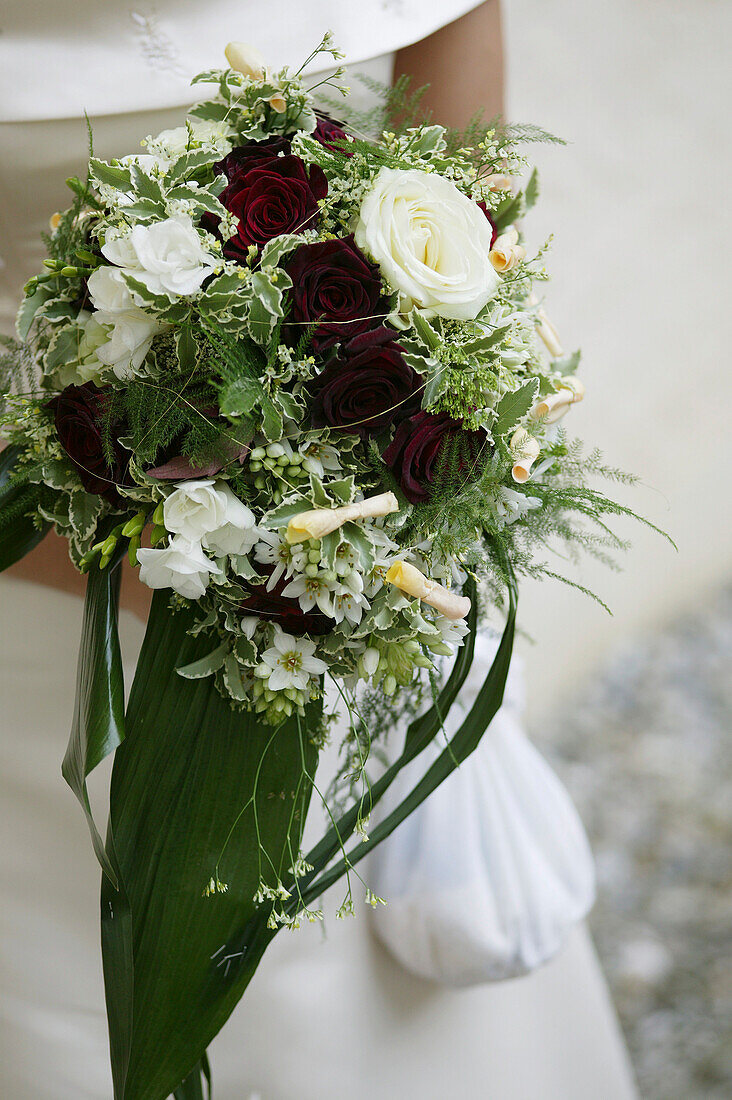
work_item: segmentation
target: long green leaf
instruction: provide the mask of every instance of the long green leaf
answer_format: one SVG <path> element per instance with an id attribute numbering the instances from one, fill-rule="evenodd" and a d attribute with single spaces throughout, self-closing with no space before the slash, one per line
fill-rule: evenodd
<path id="1" fill-rule="evenodd" d="M 184 1083 L 241 996 L 274 933 L 266 927 L 270 907 L 254 904 L 254 895 L 262 878 L 271 885 L 286 877 L 297 853 L 312 783 L 303 773 L 314 775 L 318 754 L 293 719 L 276 729 L 261 724 L 254 715 L 235 711 L 216 689 L 213 679 L 185 680 L 175 670 L 201 658 L 210 646 L 210 639 L 188 635 L 195 611 L 169 612 L 166 593 L 156 593 L 128 707 L 126 737 L 116 753 L 111 788 L 108 849 L 119 870 L 119 892 L 102 882 L 103 951 L 116 1100 L 164 1100 Z M 228 889 L 203 896 L 207 885 L 218 873 Z M 315 711 L 307 716 L 305 726 L 317 718 Z"/>
<path id="2" fill-rule="evenodd" d="M 321 894 L 390 834 L 406 818 L 476 749 L 484 733 L 501 705 L 511 659 L 514 635 L 516 607 L 516 590 L 512 584 L 509 590 L 509 611 L 505 628 L 494 660 L 468 716 L 423 777 L 391 813 L 371 831 L 367 840 L 360 843 L 345 857 L 314 881 L 304 893 L 304 901 L 308 904 Z"/>
<path id="3" fill-rule="evenodd" d="M 442 727 L 443 721 L 465 680 L 472 664 L 477 626 L 477 612 L 476 587 L 472 578 L 468 578 L 466 593 L 471 598 L 471 610 L 468 617 L 469 631 L 455 661 L 449 677 L 436 702 L 426 713 L 413 721 L 408 728 L 403 750 L 399 757 L 371 787 L 366 797 L 348 809 L 305 857 L 314 869 L 299 882 L 306 899 L 319 896 L 310 888 L 313 881 L 343 847 L 353 833 L 360 816 L 369 814 L 385 794 L 404 767 L 418 756 L 429 744 Z"/>
<path id="4" fill-rule="evenodd" d="M 31 515 L 37 502 L 38 488 L 26 484 L 14 485 L 12 479 L 12 473 L 20 453 L 19 447 L 10 446 L 0 451 L 0 572 L 4 571 L 25 556 L 43 539 L 50 529 L 50 524 L 36 525 Z M 12 508 L 12 519 L 6 518 Z"/>
<path id="5" fill-rule="evenodd" d="M 62 766 L 62 774 L 80 802 L 88 822 L 94 850 L 104 871 L 116 886 L 117 878 L 92 815 L 86 782 L 88 775 L 109 753 L 115 750 L 124 737 L 124 686 L 117 623 L 122 551 L 106 570 L 93 569 L 88 576 L 78 665 L 74 716 L 70 738 Z"/>

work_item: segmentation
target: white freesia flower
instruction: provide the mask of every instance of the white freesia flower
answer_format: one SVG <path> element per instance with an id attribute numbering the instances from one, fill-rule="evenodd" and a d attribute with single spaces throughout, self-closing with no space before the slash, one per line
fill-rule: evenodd
<path id="1" fill-rule="evenodd" d="M 197 293 L 206 277 L 220 265 L 220 259 L 207 250 L 190 217 L 177 215 L 148 225 L 135 224 L 128 236 L 113 237 L 102 246 L 103 255 L 112 263 L 122 268 L 124 272 L 143 284 L 154 294 L 163 294 L 172 299 Z"/>
<path id="2" fill-rule="evenodd" d="M 259 534 L 255 526 L 255 517 L 249 508 L 240 501 L 225 482 L 211 479 L 198 479 L 181 483 L 165 500 L 163 508 L 165 526 L 167 530 L 192 542 L 197 542 L 217 554 L 246 554 L 257 541 Z"/>
<path id="3" fill-rule="evenodd" d="M 303 690 L 307 688 L 310 677 L 321 675 L 328 670 L 325 662 L 313 656 L 317 644 L 304 638 L 296 638 L 282 631 L 278 628 L 274 638 L 274 645 L 262 654 L 262 664 L 271 670 L 268 677 L 268 685 L 271 691 L 278 691 L 290 688 Z"/>
<path id="4" fill-rule="evenodd" d="M 213 562 L 205 556 L 199 543 L 190 541 L 180 536 L 172 539 L 168 547 L 159 549 L 151 548 L 138 549 L 137 557 L 140 568 L 140 580 L 153 589 L 171 588 L 187 599 L 198 599 L 203 596 L 212 574 L 221 574 L 222 570 Z"/>
<path id="5" fill-rule="evenodd" d="M 412 304 L 444 317 L 463 320 L 473 320 L 498 289 L 499 279 L 489 259 L 492 229 L 482 210 L 449 180 L 437 174 L 414 169 L 402 170 L 382 168 L 362 203 L 355 232 L 356 242 L 373 256 L 390 285 L 401 293 L 407 307 Z"/>

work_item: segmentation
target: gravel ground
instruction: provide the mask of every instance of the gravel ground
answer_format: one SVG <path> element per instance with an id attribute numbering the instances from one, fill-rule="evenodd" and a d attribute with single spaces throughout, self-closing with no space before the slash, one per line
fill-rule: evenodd
<path id="1" fill-rule="evenodd" d="M 732 587 L 705 609 L 623 654 L 549 729 L 547 741 L 556 747 L 557 766 L 573 793 L 592 840 L 598 867 L 599 897 L 590 923 L 620 1016 L 645 1100 L 728 1100 L 732 1092 L 732 743 Z"/>

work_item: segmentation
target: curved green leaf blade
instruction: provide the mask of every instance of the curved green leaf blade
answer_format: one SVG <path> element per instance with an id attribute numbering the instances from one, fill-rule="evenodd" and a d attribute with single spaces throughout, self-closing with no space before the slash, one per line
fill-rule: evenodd
<path id="1" fill-rule="evenodd" d="M 38 527 L 30 515 L 37 503 L 39 489 L 35 486 L 26 484 L 14 485 L 12 481 L 12 472 L 20 452 L 18 447 L 11 446 L 0 451 L 0 572 L 4 571 L 21 559 L 28 553 L 43 539 L 50 529 L 50 524 L 46 523 Z"/>
<path id="2" fill-rule="evenodd" d="M 369 833 L 368 839 L 360 843 L 345 857 L 310 884 L 303 896 L 307 905 L 327 889 L 370 851 L 390 835 L 477 747 L 483 735 L 502 703 L 513 648 L 516 608 L 516 591 L 512 585 L 509 590 L 509 611 L 505 628 L 494 660 L 468 716 L 426 773 L 394 810 Z"/>
<path id="3" fill-rule="evenodd" d="M 286 878 L 297 854 L 318 754 L 293 719 L 276 728 L 262 725 L 254 715 L 235 711 L 217 691 L 213 678 L 187 681 L 175 670 L 202 658 L 210 648 L 210 639 L 188 635 L 196 610 L 168 611 L 167 593 L 156 593 L 129 703 L 125 740 L 116 753 L 112 779 L 108 849 L 117 861 L 121 890 L 117 895 L 103 883 L 102 911 L 105 976 L 116 1100 L 165 1100 L 190 1074 L 240 998 L 274 932 L 266 927 L 270 906 L 253 902 L 262 877 L 269 885 Z M 226 892 L 216 892 L 217 874 L 227 886 Z M 212 877 L 215 884 L 210 896 L 203 896 Z"/>
<path id="4" fill-rule="evenodd" d="M 62 775 L 77 797 L 86 815 L 95 853 L 105 873 L 116 886 L 117 878 L 92 815 L 86 783 L 87 776 L 111 752 L 115 750 L 124 737 L 124 685 L 118 631 L 118 605 L 121 574 L 120 563 L 122 553 L 120 549 L 106 570 L 94 569 L 88 574 L 82 631 L 78 662 L 74 719 L 67 749 L 62 765 Z"/>

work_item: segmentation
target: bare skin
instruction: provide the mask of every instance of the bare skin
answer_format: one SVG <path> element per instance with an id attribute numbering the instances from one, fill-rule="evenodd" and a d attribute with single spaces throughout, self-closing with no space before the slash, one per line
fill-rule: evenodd
<path id="1" fill-rule="evenodd" d="M 406 73 L 413 78 L 413 88 L 429 84 L 423 103 L 440 123 L 462 130 L 481 108 L 487 121 L 502 112 L 504 71 L 499 0 L 487 0 L 482 5 L 425 39 L 401 50 L 395 56 L 394 78 Z M 85 593 L 86 581 L 75 569 L 69 559 L 65 541 L 51 533 L 24 559 L 7 572 L 11 576 L 53 587 L 81 596 Z M 125 561 L 123 571 L 121 605 L 147 620 L 152 591 L 139 582 L 137 575 Z"/>
<path id="2" fill-rule="evenodd" d="M 406 74 L 412 77 L 412 88 L 429 85 L 422 104 L 432 112 L 435 121 L 452 128 L 463 129 L 481 109 L 486 122 L 503 112 L 504 64 L 500 0 L 487 0 L 483 4 L 424 39 L 399 51 L 395 58 L 394 79 Z"/>

